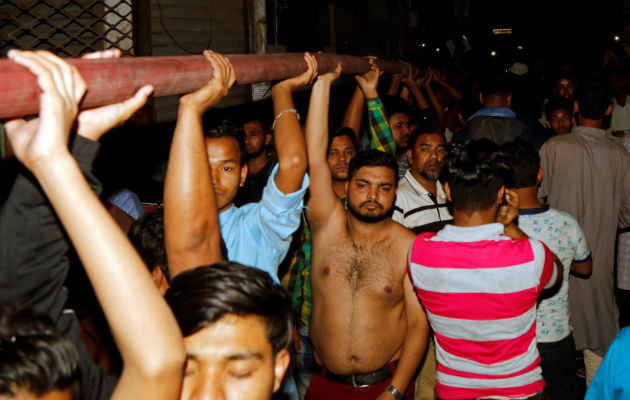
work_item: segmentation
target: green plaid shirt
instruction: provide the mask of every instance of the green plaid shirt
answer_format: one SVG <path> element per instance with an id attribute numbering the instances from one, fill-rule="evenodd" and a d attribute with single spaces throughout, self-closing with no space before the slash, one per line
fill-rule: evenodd
<path id="1" fill-rule="evenodd" d="M 302 223 L 298 231 L 301 245 L 296 248 L 292 254 L 288 269 L 281 281 L 281 285 L 291 293 L 296 319 L 306 326 L 309 326 L 312 307 L 311 286 L 310 274 L 311 270 L 311 231 L 304 213 L 303 212 Z M 369 147 L 389 153 L 395 156 L 396 148 L 389 125 L 385 117 L 383 104 L 379 97 L 374 99 L 367 99 L 368 114 L 370 137 Z M 340 199 L 346 207 L 345 193 Z M 298 236 L 294 234 L 294 240 Z"/>

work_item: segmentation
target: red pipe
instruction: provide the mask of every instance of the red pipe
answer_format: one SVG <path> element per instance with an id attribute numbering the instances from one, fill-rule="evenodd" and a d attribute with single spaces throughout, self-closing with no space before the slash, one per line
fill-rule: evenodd
<path id="1" fill-rule="evenodd" d="M 206 84 L 212 76 L 212 67 L 204 56 L 174 56 L 172 57 L 145 57 L 97 60 L 68 59 L 68 62 L 76 66 L 86 82 L 88 87 L 87 93 L 81 105 L 83 109 L 121 101 L 133 95 L 137 89 L 146 84 L 152 84 L 155 88 L 154 98 L 190 92 Z M 38 113 L 39 89 L 35 78 L 27 69 L 9 60 L 0 60 L 0 119 L 15 118 Z M 306 70 L 306 64 L 301 53 L 283 54 L 243 54 L 227 55 L 235 69 L 238 84 L 247 84 L 285 79 L 297 75 Z M 319 73 L 332 72 L 338 61 L 342 62 L 344 73 L 354 74 L 367 72 L 369 68 L 367 58 L 333 54 L 317 54 Z M 377 60 L 378 67 L 390 74 L 402 71 L 402 62 L 388 60 Z"/>

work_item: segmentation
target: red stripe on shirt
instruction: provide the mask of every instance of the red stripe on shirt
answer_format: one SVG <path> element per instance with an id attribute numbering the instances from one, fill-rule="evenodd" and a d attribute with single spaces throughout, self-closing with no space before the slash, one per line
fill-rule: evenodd
<path id="1" fill-rule="evenodd" d="M 436 340 L 444 351 L 454 356 L 470 360 L 487 365 L 501 362 L 527 353 L 531 342 L 535 339 L 535 322 L 524 334 L 511 339 L 488 341 L 478 340 L 454 339 L 445 336 L 436 331 L 434 332 Z"/>
<path id="2" fill-rule="evenodd" d="M 555 263 L 553 258 L 553 254 L 544 242 L 539 242 L 542 244 L 545 251 L 545 261 L 540 281 L 540 285 L 537 287 L 540 292 L 547 284 L 552 278 L 555 267 Z"/>
<path id="3" fill-rule="evenodd" d="M 416 288 L 416 291 L 424 306 L 433 314 L 440 316 L 459 319 L 480 320 L 493 320 L 511 318 L 517 317 L 529 311 L 532 307 L 532 302 L 536 300 L 538 296 L 536 289 L 532 287 L 521 291 L 501 294 L 489 293 L 444 293 L 434 292 Z"/>
<path id="4" fill-rule="evenodd" d="M 436 387 L 436 393 L 439 398 L 444 399 L 471 399 L 480 397 L 497 396 L 511 397 L 514 398 L 529 396 L 533 395 L 542 391 L 544 387 L 544 380 L 541 379 L 537 381 L 527 385 L 517 387 L 505 388 L 470 389 L 447 386 L 437 382 Z"/>
<path id="5" fill-rule="evenodd" d="M 436 234 L 423 233 L 414 240 L 411 262 L 432 268 L 461 268 L 466 269 L 489 268 L 500 268 L 522 264 L 533 261 L 534 256 L 529 239 L 513 240 L 504 235 L 500 236 L 508 239 L 501 240 L 488 240 L 469 242 L 431 241 L 431 243 L 425 243 Z M 430 246 L 430 251 L 424 251 L 425 244 Z M 417 262 L 420 257 L 421 262 Z"/>

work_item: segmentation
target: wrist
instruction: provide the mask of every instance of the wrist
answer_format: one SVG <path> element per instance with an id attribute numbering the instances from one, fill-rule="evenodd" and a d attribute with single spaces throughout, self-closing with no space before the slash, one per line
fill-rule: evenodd
<path id="1" fill-rule="evenodd" d="M 69 167 L 76 163 L 73 158 L 68 149 L 64 147 L 64 148 L 45 155 L 38 156 L 38 157 L 25 163 L 29 169 L 37 178 L 40 182 L 45 180 L 46 177 L 53 177 L 58 175 Z"/>
<path id="2" fill-rule="evenodd" d="M 397 400 L 404 400 L 405 398 L 403 394 L 394 386 L 390 384 L 390 385 L 386 387 L 384 391 L 390 394 L 391 394 L 392 397 Z"/>
<path id="3" fill-rule="evenodd" d="M 373 99 L 378 97 L 378 93 L 376 89 L 372 88 L 364 88 L 363 91 L 364 97 L 367 99 Z"/>

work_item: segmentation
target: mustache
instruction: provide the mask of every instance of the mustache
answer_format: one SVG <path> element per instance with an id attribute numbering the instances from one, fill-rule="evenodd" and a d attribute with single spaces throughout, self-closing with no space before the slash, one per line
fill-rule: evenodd
<path id="1" fill-rule="evenodd" d="M 364 205 L 373 204 L 377 205 L 380 209 L 384 209 L 384 207 L 379 203 L 375 201 L 369 200 L 368 201 L 362 202 L 360 205 L 360 207 L 363 207 Z"/>

